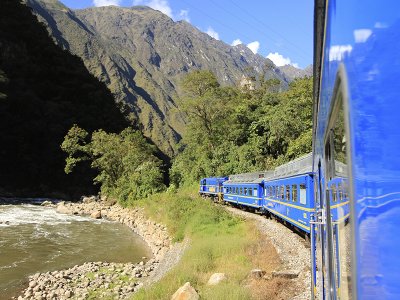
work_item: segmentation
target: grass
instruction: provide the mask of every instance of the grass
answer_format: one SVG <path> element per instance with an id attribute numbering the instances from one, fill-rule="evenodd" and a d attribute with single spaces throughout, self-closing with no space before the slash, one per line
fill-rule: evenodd
<path id="1" fill-rule="evenodd" d="M 246 222 L 228 213 L 225 209 L 199 197 L 196 192 L 197 188 L 189 187 L 180 190 L 175 193 L 168 192 L 151 196 L 134 204 L 145 208 L 147 215 L 154 220 L 166 225 L 174 241 L 182 241 L 187 237 L 190 241 L 190 246 L 185 252 L 180 262 L 160 281 L 149 288 L 140 290 L 132 299 L 169 299 L 176 290 L 185 283 L 189 281 L 199 294 L 202 299 L 260 299 L 254 291 L 255 286 L 248 278 L 249 271 L 254 268 L 261 268 L 270 273 L 279 263 L 278 257 L 271 244 L 266 252 L 259 242 L 262 238 L 252 222 Z M 221 272 L 227 274 L 228 280 L 215 286 L 206 286 L 210 275 L 217 272 Z"/>

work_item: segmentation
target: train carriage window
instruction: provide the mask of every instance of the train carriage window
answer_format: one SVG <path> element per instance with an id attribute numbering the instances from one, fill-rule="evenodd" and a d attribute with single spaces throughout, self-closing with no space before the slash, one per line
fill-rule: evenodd
<path id="1" fill-rule="evenodd" d="M 243 193 L 243 188 L 241 186 L 239 189 L 239 194 L 242 195 Z"/>
<path id="2" fill-rule="evenodd" d="M 329 185 L 325 183 L 325 196 L 327 239 L 327 247 L 331 254 L 328 258 L 328 267 L 329 281 L 333 285 L 328 288 L 337 290 L 337 299 L 346 300 L 352 299 L 351 244 L 351 224 L 350 203 L 346 202 L 339 206 L 330 204 L 334 197 L 338 200 L 343 200 L 343 182 L 347 180 L 348 176 L 347 171 L 347 162 L 348 138 L 346 134 L 346 130 L 348 125 L 346 115 L 347 95 L 346 90 L 347 86 L 345 72 L 341 67 L 335 87 L 336 94 L 332 101 L 333 104 L 324 141 L 325 145 L 324 153 L 325 163 L 325 182 L 328 183 L 332 180 L 336 179 L 340 180 L 336 187 L 336 197 L 329 192 Z"/>
<path id="3" fill-rule="evenodd" d="M 286 185 L 286 194 L 285 199 L 288 201 L 290 201 L 290 185 Z"/>
<path id="4" fill-rule="evenodd" d="M 336 184 L 331 184 L 331 188 L 332 200 L 333 202 L 337 202 L 337 195 Z"/>
<path id="5" fill-rule="evenodd" d="M 235 194 L 239 194 L 239 188 L 237 186 L 235 189 Z"/>
<path id="6" fill-rule="evenodd" d="M 343 200 L 343 193 L 342 184 L 340 183 L 339 182 L 338 187 L 339 196 L 338 200 L 341 201 Z"/>
<path id="7" fill-rule="evenodd" d="M 297 185 L 292 185 L 292 200 L 293 202 L 297 202 Z"/>
<path id="8" fill-rule="evenodd" d="M 307 200 L 306 185 L 304 184 L 300 184 L 300 195 L 299 193 L 300 199 L 300 204 L 306 205 L 307 204 Z"/>
<path id="9" fill-rule="evenodd" d="M 248 191 L 248 195 L 250 195 L 251 197 L 252 193 L 252 188 L 249 188 Z"/>
<path id="10" fill-rule="evenodd" d="M 285 197 L 285 187 L 283 184 L 280 189 L 280 197 L 283 201 Z"/>
<path id="11" fill-rule="evenodd" d="M 244 195 L 247 195 L 247 187 L 244 187 Z"/>
<path id="12" fill-rule="evenodd" d="M 258 196 L 258 190 L 259 189 L 255 188 L 253 190 L 253 196 L 256 197 Z"/>

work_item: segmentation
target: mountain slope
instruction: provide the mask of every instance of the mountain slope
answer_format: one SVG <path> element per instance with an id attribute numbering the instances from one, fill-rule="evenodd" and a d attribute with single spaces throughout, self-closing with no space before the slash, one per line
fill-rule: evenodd
<path id="1" fill-rule="evenodd" d="M 0 195 L 9 193 L 19 196 L 52 196 L 78 195 L 84 192 L 96 192 L 92 185 L 94 174 L 87 164 L 80 166 L 75 174 L 67 176 L 64 172 L 65 156 L 60 147 L 66 133 L 73 124 L 77 124 L 90 132 L 101 128 L 108 131 L 118 132 L 128 125 L 124 117 L 116 106 L 112 95 L 106 86 L 89 73 L 80 59 L 55 45 L 44 26 L 38 22 L 28 7 L 15 0 L 1 0 L 0 5 L 0 176 Z"/>
<path id="2" fill-rule="evenodd" d="M 64 48 L 81 57 L 90 72 L 107 84 L 117 101 L 128 105 L 132 113 L 132 118 L 140 124 L 144 133 L 148 137 L 167 154 L 172 155 L 174 151 L 174 146 L 184 131 L 185 120 L 179 109 L 179 84 L 183 76 L 192 69 L 209 69 L 214 72 L 222 85 L 232 85 L 237 83 L 244 74 L 265 73 L 266 78 L 277 78 L 285 82 L 284 78 L 271 61 L 253 53 L 243 45 L 233 47 L 212 38 L 184 21 L 175 22 L 167 16 L 158 11 L 145 7 L 122 8 L 118 7 L 102 7 L 71 11 L 55 0 L 28 0 L 28 3 L 46 24 L 55 41 Z"/>
<path id="3" fill-rule="evenodd" d="M 292 81 L 297 78 L 307 77 L 311 77 L 313 74 L 313 66 L 311 65 L 308 66 L 304 69 L 300 69 L 295 67 L 291 65 L 284 65 L 286 66 L 279 67 L 279 69 L 283 74 L 287 81 Z"/>

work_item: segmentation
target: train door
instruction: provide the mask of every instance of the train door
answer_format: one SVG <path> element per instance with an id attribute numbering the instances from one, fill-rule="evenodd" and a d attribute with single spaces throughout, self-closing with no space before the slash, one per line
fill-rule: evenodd
<path id="1" fill-rule="evenodd" d="M 349 195 L 347 187 L 349 175 L 348 173 L 349 151 L 347 104 L 347 94 L 345 73 L 342 67 L 335 86 L 335 92 L 331 106 L 330 114 L 327 128 L 324 139 L 323 168 L 320 168 L 319 181 L 321 212 L 319 231 L 321 230 L 318 235 L 320 239 L 318 248 L 321 250 L 320 257 L 316 259 L 321 261 L 321 280 L 320 284 L 323 288 L 320 298 L 331 300 L 346 300 L 353 299 L 352 294 L 353 289 L 352 284 L 352 270 L 351 266 L 352 260 L 352 233 L 351 196 L 347 197 L 346 201 L 336 202 L 333 197 L 334 193 L 330 189 L 331 186 L 335 186 L 335 194 L 337 186 L 330 184 L 339 177 L 343 178 L 340 187 L 342 190 L 335 195 Z"/>

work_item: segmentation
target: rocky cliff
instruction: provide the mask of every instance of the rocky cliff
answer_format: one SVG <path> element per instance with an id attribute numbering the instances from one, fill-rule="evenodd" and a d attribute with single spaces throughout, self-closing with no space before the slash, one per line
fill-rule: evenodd
<path id="1" fill-rule="evenodd" d="M 210 37 L 185 21 L 176 22 L 160 12 L 147 7 L 138 7 L 126 8 L 109 6 L 76 10 L 71 10 L 55 0 L 27 0 L 28 4 L 45 24 L 57 44 L 82 58 L 88 70 L 107 85 L 115 97 L 116 101 L 127 105 L 131 112 L 131 121 L 135 121 L 141 126 L 143 133 L 168 155 L 172 155 L 175 151 L 174 146 L 184 132 L 185 120 L 179 109 L 179 100 L 181 93 L 179 86 L 181 79 L 187 72 L 197 69 L 208 69 L 214 72 L 222 85 L 235 85 L 243 75 L 264 74 L 266 78 L 277 78 L 285 84 L 287 80 L 277 67 L 268 59 L 256 54 L 243 45 L 233 47 Z"/>

